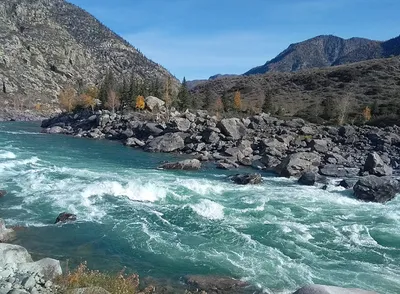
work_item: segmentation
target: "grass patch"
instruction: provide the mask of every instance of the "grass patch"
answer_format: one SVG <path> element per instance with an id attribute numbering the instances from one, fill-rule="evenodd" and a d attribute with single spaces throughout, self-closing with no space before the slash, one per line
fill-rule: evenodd
<path id="1" fill-rule="evenodd" d="M 116 274 L 110 274 L 88 269 L 87 264 L 82 262 L 75 270 L 66 272 L 68 273 L 61 276 L 56 279 L 55 283 L 60 287 L 60 291 L 57 293 L 67 293 L 72 289 L 92 287 L 100 287 L 113 294 L 134 294 L 139 292 L 139 276 L 135 274 L 129 275 L 126 274 L 122 271 Z"/>

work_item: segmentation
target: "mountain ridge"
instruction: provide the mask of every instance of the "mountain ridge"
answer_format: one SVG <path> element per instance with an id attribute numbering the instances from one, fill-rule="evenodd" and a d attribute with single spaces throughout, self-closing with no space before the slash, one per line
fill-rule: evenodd
<path id="1" fill-rule="evenodd" d="M 157 79 L 164 80 L 170 77 L 176 87 L 179 83 L 175 77 L 160 65 L 144 56 L 141 52 L 107 27 L 92 15 L 76 5 L 63 0 L 5 0 L 0 3 L 0 81 L 3 85 L 3 94 L 17 94 L 27 96 L 35 95 L 37 100 L 50 100 L 55 98 L 62 87 L 68 84 L 98 84 L 108 70 L 112 71 L 117 78 L 133 75 L 136 79 Z"/>
<path id="2" fill-rule="evenodd" d="M 357 62 L 380 58 L 384 58 L 400 54 L 400 36 L 394 38 L 387 41 L 377 41 L 364 38 L 354 37 L 346 39 L 332 35 L 320 35 L 307 40 L 289 45 L 287 49 L 283 51 L 274 58 L 263 65 L 255 67 L 244 73 L 244 75 L 261 74 L 269 72 L 295 72 L 301 70 L 326 67 Z"/>

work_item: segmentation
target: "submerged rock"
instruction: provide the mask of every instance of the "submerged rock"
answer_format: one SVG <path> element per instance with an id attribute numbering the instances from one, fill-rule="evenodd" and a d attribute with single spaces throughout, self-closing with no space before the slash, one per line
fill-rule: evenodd
<path id="1" fill-rule="evenodd" d="M 259 184 L 262 182 L 262 178 L 261 174 L 255 173 L 253 174 L 238 174 L 230 177 L 231 181 L 232 181 L 237 184 L 243 185 L 252 184 L 250 185 Z"/>
<path id="2" fill-rule="evenodd" d="M 166 163 L 160 166 L 159 168 L 163 169 L 178 170 L 199 170 L 201 167 L 201 162 L 197 159 L 187 159 L 189 160 L 185 160 L 177 162 L 170 163 Z"/>
<path id="3" fill-rule="evenodd" d="M 62 212 L 64 213 L 60 213 L 58 217 L 56 219 L 55 224 L 62 222 L 62 223 L 67 222 L 69 222 L 76 221 L 77 217 L 75 214 L 68 213 L 66 212 Z"/>
<path id="4" fill-rule="evenodd" d="M 400 183 L 396 179 L 389 177 L 378 177 L 373 175 L 369 175 L 371 176 L 362 177 L 355 185 L 353 189 L 355 195 L 358 199 L 371 202 L 375 202 L 384 203 L 391 200 L 395 198 L 396 194 L 400 193 Z"/>
<path id="5" fill-rule="evenodd" d="M 331 286 L 319 285 L 309 285 L 300 289 L 293 293 L 294 294 L 378 294 L 377 292 L 362 290 L 363 289 L 349 288 L 344 288 Z"/>
<path id="6" fill-rule="evenodd" d="M 317 179 L 317 175 L 313 172 L 306 172 L 302 174 L 302 175 L 298 181 L 299 184 L 307 186 L 313 186 L 315 183 Z"/>
<path id="7" fill-rule="evenodd" d="M 8 192 L 4 190 L 0 190 L 0 198 L 5 196 L 7 193 Z"/>

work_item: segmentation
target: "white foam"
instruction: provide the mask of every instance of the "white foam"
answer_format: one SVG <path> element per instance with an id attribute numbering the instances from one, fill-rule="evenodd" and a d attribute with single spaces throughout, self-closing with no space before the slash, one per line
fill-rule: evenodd
<path id="1" fill-rule="evenodd" d="M 141 183 L 139 179 L 138 181 L 132 182 L 127 183 L 129 184 L 124 185 L 119 182 L 115 181 L 110 181 L 88 185 L 82 194 L 83 197 L 88 198 L 92 196 L 99 196 L 108 195 L 120 197 L 126 197 L 133 201 L 150 202 L 154 202 L 165 198 L 167 194 L 167 190 L 154 183 Z"/>
<path id="2" fill-rule="evenodd" d="M 15 159 L 17 157 L 13 152 L 7 151 L 0 151 L 1 152 L 0 155 L 0 159 Z"/>
<path id="3" fill-rule="evenodd" d="M 224 208 L 225 207 L 220 204 L 210 200 L 206 199 L 202 199 L 199 204 L 190 205 L 191 208 L 199 215 L 206 218 L 214 220 L 223 219 L 224 217 Z"/>
<path id="4" fill-rule="evenodd" d="M 176 182 L 177 185 L 180 185 L 198 194 L 202 195 L 217 194 L 221 194 L 223 193 L 225 189 L 222 184 L 221 182 L 214 182 L 205 180 L 193 179 L 177 179 Z"/>

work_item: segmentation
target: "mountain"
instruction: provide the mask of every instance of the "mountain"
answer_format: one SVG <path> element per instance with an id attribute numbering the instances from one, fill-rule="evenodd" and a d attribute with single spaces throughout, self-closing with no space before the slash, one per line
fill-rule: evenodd
<path id="1" fill-rule="evenodd" d="M 400 55 L 400 36 L 391 40 L 384 42 L 377 41 L 361 38 L 357 38 L 345 39 L 330 35 L 323 35 L 296 44 L 292 44 L 275 58 L 261 66 L 253 68 L 243 75 L 261 74 L 268 72 L 294 72 L 306 69 L 327 67 L 332 66 L 357 62 L 372 59 L 389 57 L 393 55 Z"/>
<path id="2" fill-rule="evenodd" d="M 132 73 L 139 79 L 164 79 L 172 77 L 175 85 L 179 83 L 167 70 L 158 64 L 148 59 L 139 51 L 122 38 L 113 32 L 84 10 L 63 0 L 1 0 L 0 5 L 0 84 L 3 93 L 30 96 L 30 100 L 48 101 L 56 97 L 61 87 L 67 84 L 94 84 L 99 82 L 109 68 L 118 78 L 124 75 L 128 76 Z"/>
<path id="3" fill-rule="evenodd" d="M 350 99 L 356 108 L 363 107 L 370 105 L 375 101 L 385 104 L 391 103 L 400 104 L 400 57 L 377 59 L 342 65 L 316 69 L 310 69 L 292 73 L 282 72 L 272 72 L 264 74 L 241 76 L 214 80 L 200 85 L 191 90 L 192 94 L 202 101 L 208 94 L 213 100 L 225 95 L 233 99 L 235 91 L 240 90 L 243 105 L 245 109 L 259 109 L 264 101 L 265 93 L 269 93 L 275 108 L 284 108 L 287 115 L 298 115 L 303 113 L 318 112 L 322 102 L 327 98 L 335 99 L 339 105 L 342 99 L 346 98 Z"/>
<path id="4" fill-rule="evenodd" d="M 207 80 L 206 79 L 200 80 L 195 80 L 187 81 L 187 83 L 188 89 L 192 89 L 201 84 L 206 82 L 218 79 L 233 77 L 238 76 L 234 74 L 217 74 L 212 76 Z"/>

